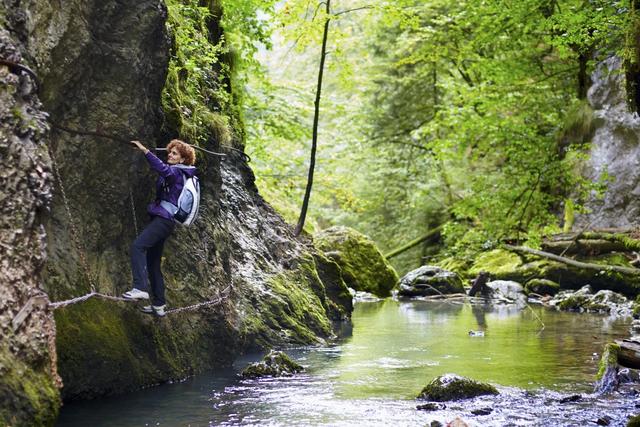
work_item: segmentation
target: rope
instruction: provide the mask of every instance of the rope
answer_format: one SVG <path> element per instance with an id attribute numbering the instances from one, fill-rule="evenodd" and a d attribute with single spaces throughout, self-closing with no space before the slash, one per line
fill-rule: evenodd
<path id="1" fill-rule="evenodd" d="M 71 232 L 71 236 L 77 251 L 85 274 L 89 282 L 91 291 L 95 293 L 96 287 L 94 278 L 91 273 L 83 248 L 79 239 L 79 233 L 72 215 L 67 195 L 62 181 L 61 176 L 55 156 L 51 147 L 48 147 L 49 154 L 52 160 L 53 169 L 57 183 L 60 189 L 66 213 L 67 213 Z"/>
<path id="2" fill-rule="evenodd" d="M 57 302 L 53 302 L 48 305 L 54 310 L 60 308 L 62 308 L 74 304 L 85 301 L 93 297 L 97 297 L 109 300 L 116 301 L 132 301 L 127 299 L 119 297 L 115 297 L 93 291 L 88 294 L 82 296 L 67 300 Z"/>
<path id="3" fill-rule="evenodd" d="M 54 310 L 89 300 L 91 298 L 100 298 L 112 301 L 125 302 L 133 302 L 129 299 L 107 295 L 93 291 L 85 295 L 67 300 L 49 303 L 48 306 Z M 187 306 L 165 311 L 166 314 L 174 314 L 186 311 L 192 311 L 201 307 L 219 304 L 227 296 L 226 294 L 230 289 L 232 285 L 228 285 L 225 289 L 221 291 L 217 299 L 202 302 Z"/>

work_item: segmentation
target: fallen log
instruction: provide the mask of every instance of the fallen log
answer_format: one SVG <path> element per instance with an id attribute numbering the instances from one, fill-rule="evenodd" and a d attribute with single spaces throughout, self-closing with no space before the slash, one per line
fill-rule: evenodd
<path id="1" fill-rule="evenodd" d="M 560 240 L 550 241 L 546 241 L 542 243 L 543 250 L 552 253 L 560 255 L 569 254 L 594 255 L 613 252 L 623 252 L 631 250 L 622 242 L 600 239 L 584 239 L 580 238 L 575 241 Z"/>
<path id="2" fill-rule="evenodd" d="M 517 252 L 533 254 L 537 256 L 554 260 L 575 267 L 583 269 L 588 269 L 602 271 L 613 271 L 629 275 L 640 275 L 640 269 L 628 267 L 606 265 L 582 262 L 550 253 L 522 246 L 516 246 L 505 244 L 504 247 L 509 250 Z"/>
<path id="3" fill-rule="evenodd" d="M 443 228 L 444 224 L 441 225 L 428 231 L 428 232 L 417 238 L 400 247 L 395 249 L 384 255 L 385 259 L 389 259 L 409 249 L 410 249 L 426 240 L 434 235 L 439 232 Z"/>
<path id="4" fill-rule="evenodd" d="M 618 356 L 618 364 L 627 367 L 635 369 L 640 369 L 640 342 L 634 340 L 628 339 L 621 340 L 617 340 L 615 344 L 619 345 Z"/>

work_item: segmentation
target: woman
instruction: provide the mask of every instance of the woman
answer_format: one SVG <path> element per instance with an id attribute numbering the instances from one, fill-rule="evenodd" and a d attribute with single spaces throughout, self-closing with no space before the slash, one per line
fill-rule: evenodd
<path id="1" fill-rule="evenodd" d="M 149 299 L 147 276 L 150 280 L 150 287 L 152 295 L 152 305 L 142 307 L 143 312 L 161 316 L 165 315 L 164 283 L 161 271 L 161 260 L 164 243 L 174 230 L 176 224 L 173 217 L 177 209 L 177 203 L 186 178 L 195 175 L 196 169 L 193 165 L 195 161 L 195 152 L 193 148 L 182 141 L 175 139 L 167 145 L 168 159 L 166 164 L 159 159 L 138 141 L 130 142 L 143 152 L 152 169 L 159 174 L 156 184 L 156 200 L 148 206 L 147 211 L 151 218 L 150 222 L 131 245 L 131 264 L 133 280 L 133 289 L 124 293 L 123 297 L 131 300 L 144 299 Z"/>

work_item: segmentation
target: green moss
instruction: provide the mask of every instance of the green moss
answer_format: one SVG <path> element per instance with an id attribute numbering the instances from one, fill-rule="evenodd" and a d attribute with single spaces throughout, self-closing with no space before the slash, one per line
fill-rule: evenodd
<path id="1" fill-rule="evenodd" d="M 629 250 L 640 250 L 640 240 L 633 238 L 627 234 L 621 233 L 603 233 L 585 232 L 580 235 L 585 239 L 606 240 L 613 242 L 621 243 Z"/>
<path id="2" fill-rule="evenodd" d="M 318 276 L 312 257 L 304 257 L 295 269 L 274 275 L 267 279 L 266 284 L 268 291 L 262 298 L 260 306 L 254 306 L 255 311 L 246 315 L 243 320 L 245 334 L 250 343 L 262 348 L 266 348 L 274 344 L 281 343 L 309 344 L 318 342 L 318 337 L 329 337 L 332 333 L 331 324 L 327 314 L 327 299 L 323 284 Z"/>
<path id="3" fill-rule="evenodd" d="M 431 383 L 424 387 L 418 397 L 419 398 L 435 401 L 445 401 L 465 399 L 483 395 L 495 395 L 499 394 L 498 390 L 492 385 L 453 375 L 445 375 L 435 378 Z"/>
<path id="4" fill-rule="evenodd" d="M 640 427 L 640 415 L 637 415 L 630 417 L 627 424 L 627 427 Z"/>
<path id="5" fill-rule="evenodd" d="M 511 276 L 516 274 L 517 269 L 522 266 L 523 263 L 521 258 L 517 254 L 501 249 L 494 249 L 492 251 L 481 253 L 476 259 L 469 271 L 470 276 L 477 276 L 481 271 L 485 271 L 489 273 L 493 279 L 502 279 L 511 278 Z"/>
<path id="6" fill-rule="evenodd" d="M 377 296 L 386 297 L 391 295 L 391 291 L 399 281 L 399 277 L 391 265 L 384 257 L 373 241 L 366 236 L 352 229 L 345 227 L 332 227 L 314 236 L 314 244 L 329 258 L 336 262 L 341 268 L 344 280 L 347 285 L 355 290 L 369 292 Z"/>
<path id="7" fill-rule="evenodd" d="M 593 109 L 588 101 L 585 99 L 577 102 L 570 108 L 565 117 L 565 122 L 563 126 L 562 132 L 559 137 L 560 144 L 564 146 L 575 144 L 583 144 L 589 142 L 592 138 L 595 127 L 595 118 Z"/>
<path id="8" fill-rule="evenodd" d="M 92 299 L 82 303 L 56 310 L 55 315 L 57 330 L 58 367 L 64 383 L 63 396 L 66 400 L 81 398 L 91 398 L 133 390 L 173 379 L 180 379 L 202 370 L 230 364 L 237 346 L 238 335 L 229 330 L 228 324 L 214 308 L 204 309 L 200 312 L 187 312 L 160 319 L 141 313 L 135 303 L 114 303 L 110 301 Z M 193 327 L 193 324 L 209 324 L 207 328 Z"/>
<path id="9" fill-rule="evenodd" d="M 558 304 L 558 308 L 562 310 L 569 311 L 577 311 L 585 308 L 586 305 L 589 300 L 589 296 L 581 295 L 574 295 L 562 301 Z"/>
<path id="10" fill-rule="evenodd" d="M 30 366 L 18 359 L 7 350 L 1 350 L 0 355 L 0 403 L 0 425 L 13 426 L 49 426 L 54 424 L 60 405 L 60 395 L 53 379 L 46 366 Z"/>
<path id="11" fill-rule="evenodd" d="M 547 279 L 539 279 L 535 278 L 528 281 L 525 286 L 525 293 L 527 294 L 534 293 L 540 295 L 553 295 L 557 294 L 560 290 L 560 285 L 557 283 Z"/>
<path id="12" fill-rule="evenodd" d="M 601 359 L 599 363 L 599 369 L 595 379 L 601 380 L 609 368 L 617 366 L 618 360 L 618 354 L 620 350 L 620 346 L 614 343 L 610 343 L 605 346 Z"/>
<path id="13" fill-rule="evenodd" d="M 468 277 L 471 275 L 467 272 L 470 268 L 472 263 L 466 259 L 455 257 L 448 257 L 435 264 L 445 270 L 450 271 L 457 273 L 460 277 Z"/>
<path id="14" fill-rule="evenodd" d="M 262 361 L 250 364 L 242 371 L 241 375 L 246 378 L 256 378 L 268 376 L 290 376 L 296 373 L 302 372 L 304 369 L 302 366 L 295 362 L 284 353 L 280 351 L 274 351 L 272 350 L 264 357 Z"/>
<path id="15" fill-rule="evenodd" d="M 209 24 L 211 19 L 218 19 L 213 15 L 221 13 L 214 1 L 205 8 L 196 0 L 181 1 L 169 0 L 166 2 L 168 14 L 167 26 L 172 38 L 173 45 L 162 99 L 163 107 L 166 113 L 168 127 L 174 130 L 191 143 L 205 143 L 212 139 L 221 144 L 228 144 L 231 140 L 230 118 L 223 111 L 230 112 L 234 109 L 229 87 L 225 83 L 230 77 L 230 67 L 222 60 L 229 53 L 223 39 L 215 40 L 217 35 L 209 34 Z"/>

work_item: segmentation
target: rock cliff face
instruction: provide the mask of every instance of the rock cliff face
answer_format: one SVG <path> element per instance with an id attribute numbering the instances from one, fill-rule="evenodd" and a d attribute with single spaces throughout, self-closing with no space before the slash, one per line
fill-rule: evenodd
<path id="1" fill-rule="evenodd" d="M 3 247 L 17 248 L 14 263 L 22 256 L 23 269 L 11 280 L 1 282 L 2 290 L 16 288 L 15 281 L 27 278 L 0 314 L 4 334 L 7 323 L 38 286 L 38 275 L 44 259 L 45 224 L 47 245 L 43 287 L 53 302 L 88 294 L 92 290 L 115 296 L 130 288 L 129 246 L 146 221 L 145 206 L 151 200 L 154 178 L 141 154 L 122 142 L 138 138 L 151 147 L 166 145 L 172 129 L 164 129 L 160 99 L 170 52 L 170 42 L 165 29 L 166 8 L 161 0 L 145 0 L 136 2 L 73 0 L 63 3 L 38 0 L 13 3 L 4 11 L 16 28 L 11 35 L 42 82 L 41 97 L 52 128 L 47 138 L 43 113 L 32 112 L 33 121 L 15 120 L 11 126 L 2 126 L 3 181 L 11 174 L 24 198 L 21 202 L 22 222 L 8 224 L 15 234 L 2 236 Z M 226 158 L 210 156 L 198 158 L 202 190 L 201 216 L 193 227 L 179 229 L 165 247 L 164 268 L 169 309 L 210 301 L 217 302 L 156 319 L 140 313 L 135 304 L 96 298 L 56 309 L 58 368 L 64 384 L 62 395 L 67 399 L 95 397 L 139 388 L 232 362 L 235 355 L 247 348 L 280 344 L 317 342 L 332 335 L 330 320 L 349 317 L 351 307 L 343 305 L 349 295 L 338 267 L 310 245 L 294 238 L 288 225 L 262 200 L 255 187 L 253 174 L 240 153 L 241 143 L 235 140 L 235 150 L 225 149 Z M 31 317 L 37 331 L 45 331 L 34 349 L 34 362 L 51 392 L 49 416 L 54 417 L 57 403 L 47 331 L 53 327 L 46 306 Z M 0 65 L 0 78 L 12 80 L 1 91 L 3 116 L 15 113 L 35 91 Z M 56 179 L 50 213 L 42 214 L 52 183 Z M 36 135 L 23 144 L 26 123 L 34 123 Z M 218 152 L 224 149 L 212 139 L 205 148 Z M 46 137 L 51 159 L 43 143 Z M 24 358 L 12 352 L 13 360 Z M 30 101 L 37 109 L 37 97 Z M 1 378 L 0 394 L 6 381 Z"/>
<path id="2" fill-rule="evenodd" d="M 621 62 L 618 58 L 612 57 L 599 65 L 592 78 L 594 82 L 588 93 L 588 100 L 594 110 L 597 127 L 593 138 L 591 151 L 586 173 L 593 181 L 598 180 L 606 171 L 613 179 L 609 184 L 603 200 L 594 200 L 587 206 L 592 210 L 591 214 L 582 216 L 576 221 L 580 227 L 591 223 L 591 227 L 626 227 L 639 224 L 640 214 L 640 118 L 637 113 L 630 112 L 626 102 L 624 74 L 620 72 Z"/>
<path id="3" fill-rule="evenodd" d="M 37 425 L 52 424 L 56 417 L 59 401 L 55 360 L 55 327 L 52 314 L 47 306 L 48 300 L 42 289 L 41 272 L 45 258 L 45 234 L 43 223 L 51 197 L 51 178 L 45 138 L 47 130 L 46 118 L 37 95 L 35 81 L 20 69 L 5 62 L 0 68 L 0 382 L 0 425 Z M 4 3 L 0 2 L 0 58 L 11 63 L 23 63 L 25 31 L 20 27 L 20 20 L 10 14 Z"/>

